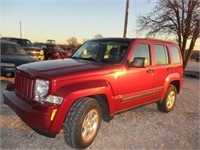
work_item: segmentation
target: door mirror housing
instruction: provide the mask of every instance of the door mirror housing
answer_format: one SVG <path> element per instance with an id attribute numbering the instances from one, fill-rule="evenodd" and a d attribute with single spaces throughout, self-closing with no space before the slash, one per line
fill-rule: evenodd
<path id="1" fill-rule="evenodd" d="M 147 66 L 147 59 L 143 57 L 135 57 L 133 61 L 133 63 L 132 61 L 130 66 L 133 67 L 142 68 L 146 68 Z"/>

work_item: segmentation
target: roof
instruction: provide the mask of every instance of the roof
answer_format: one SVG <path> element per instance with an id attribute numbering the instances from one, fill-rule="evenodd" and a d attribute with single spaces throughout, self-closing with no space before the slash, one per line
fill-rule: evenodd
<path id="1" fill-rule="evenodd" d="M 1 37 L 1 39 L 16 39 L 25 40 L 29 40 L 25 38 L 20 38 L 12 37 Z"/>
<path id="2" fill-rule="evenodd" d="M 112 37 L 114 38 L 105 38 L 93 39 L 89 41 L 113 41 L 126 42 L 131 42 L 135 39 L 133 38 L 120 38 L 114 37 L 116 38 Z"/>
<path id="3" fill-rule="evenodd" d="M 14 42 L 9 41 L 0 39 L 0 43 L 11 44 L 20 45 Z"/>
<path id="4" fill-rule="evenodd" d="M 94 39 L 89 41 L 112 41 L 127 42 L 133 42 L 135 40 L 148 40 L 157 42 L 162 43 L 172 44 L 176 44 L 177 45 L 176 43 L 171 42 L 159 39 L 144 38 L 102 38 L 98 39 Z"/>

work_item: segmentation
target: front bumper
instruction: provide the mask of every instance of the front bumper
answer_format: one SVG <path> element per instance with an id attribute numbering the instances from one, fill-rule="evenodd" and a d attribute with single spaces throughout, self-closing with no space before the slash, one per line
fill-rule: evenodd
<path id="1" fill-rule="evenodd" d="M 6 76 L 7 73 L 11 73 L 13 77 L 15 73 L 15 67 L 6 67 L 2 66 L 1 69 L 1 74 L 2 76 Z"/>
<path id="2" fill-rule="evenodd" d="M 37 56 L 39 55 L 34 55 L 32 56 L 42 61 L 43 59 L 44 61 L 44 55 L 40 56 L 42 55 Z"/>
<path id="3" fill-rule="evenodd" d="M 51 130 L 51 126 L 53 121 L 51 121 L 51 116 L 54 109 L 57 109 L 57 106 L 51 105 L 46 105 L 38 103 L 28 102 L 25 101 L 21 99 L 16 95 L 15 91 L 4 90 L 3 93 L 3 95 L 4 103 L 9 106 L 12 110 L 16 112 L 16 113 L 26 124 L 35 129 L 46 132 L 52 134 L 57 134 L 52 131 Z"/>

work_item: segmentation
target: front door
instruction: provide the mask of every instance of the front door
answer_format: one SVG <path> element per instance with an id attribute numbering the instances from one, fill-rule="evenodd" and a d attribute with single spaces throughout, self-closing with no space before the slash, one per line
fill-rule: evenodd
<path id="1" fill-rule="evenodd" d="M 130 61 L 131 61 L 136 57 L 143 57 L 147 59 L 148 66 L 145 68 L 141 68 L 129 67 L 124 70 L 124 72 L 119 78 L 119 89 L 120 101 L 117 106 L 117 111 L 125 110 L 133 107 L 147 103 L 153 100 L 154 98 L 152 88 L 153 90 L 154 80 L 154 70 L 151 64 L 151 53 L 149 44 L 139 43 L 134 47 L 134 48 L 132 56 Z"/>

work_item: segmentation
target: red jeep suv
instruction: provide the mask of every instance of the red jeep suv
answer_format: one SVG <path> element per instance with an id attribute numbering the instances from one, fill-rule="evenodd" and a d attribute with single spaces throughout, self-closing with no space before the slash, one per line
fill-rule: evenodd
<path id="1" fill-rule="evenodd" d="M 68 145 L 74 148 L 85 148 L 91 144 L 97 134 L 102 119 L 108 122 L 119 112 L 149 103 L 156 102 L 159 110 L 165 112 L 170 112 L 174 106 L 179 92 L 183 84 L 183 71 L 181 53 L 179 47 L 175 44 L 169 42 L 157 40 L 145 39 L 111 38 L 104 38 L 89 41 L 85 43 L 69 58 L 65 59 L 40 62 L 19 66 L 16 71 L 15 83 L 8 85 L 6 90 L 3 91 L 4 103 L 11 107 L 25 123 L 39 131 L 55 135 L 59 133 L 62 127 L 64 129 L 65 139 Z"/>

